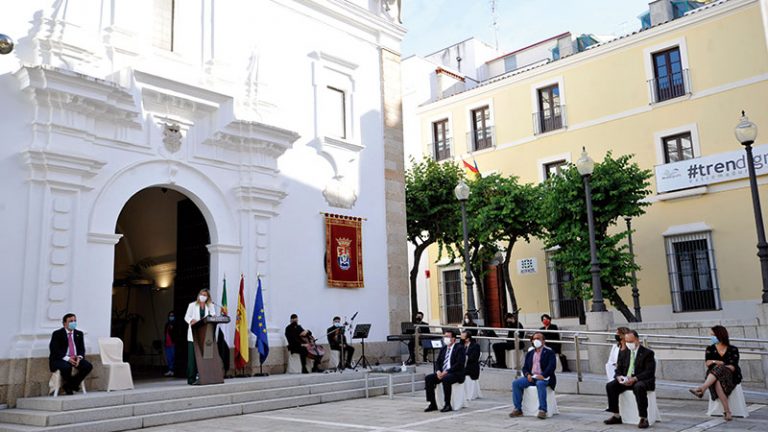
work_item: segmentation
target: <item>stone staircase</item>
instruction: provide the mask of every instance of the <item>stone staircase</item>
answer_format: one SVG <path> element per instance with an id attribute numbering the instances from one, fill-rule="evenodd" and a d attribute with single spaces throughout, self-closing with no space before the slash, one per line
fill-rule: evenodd
<path id="1" fill-rule="evenodd" d="M 135 390 L 110 392 L 93 392 L 83 395 L 18 399 L 16 408 L 0 410 L 0 432 L 39 431 L 105 432 L 136 429 L 217 417 L 239 415 L 365 397 L 365 376 L 363 372 L 346 372 L 342 373 L 299 375 L 276 375 L 267 377 L 228 379 L 223 385 L 189 386 L 182 380 L 162 381 L 138 384 Z M 387 376 L 373 375 L 369 377 L 369 396 L 386 395 L 388 380 Z M 392 379 L 394 393 L 411 391 L 411 374 L 395 374 Z M 415 390 L 424 389 L 424 373 L 415 373 Z"/>

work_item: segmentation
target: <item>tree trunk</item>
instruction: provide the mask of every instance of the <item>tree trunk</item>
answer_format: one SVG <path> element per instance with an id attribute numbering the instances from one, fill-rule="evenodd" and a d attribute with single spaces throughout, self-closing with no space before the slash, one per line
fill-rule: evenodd
<path id="1" fill-rule="evenodd" d="M 482 276 L 483 272 L 483 268 L 482 263 L 478 263 L 478 255 L 479 247 L 475 246 L 472 254 L 470 264 L 475 263 L 478 265 L 470 265 L 471 270 L 474 281 L 473 290 L 479 294 L 475 298 L 475 305 L 477 310 L 478 316 L 482 316 L 485 317 L 484 285 Z"/>
<path id="2" fill-rule="evenodd" d="M 604 293 L 607 291 L 609 294 L 607 298 L 615 308 L 621 312 L 625 319 L 629 322 L 639 322 L 632 312 L 626 304 L 613 286 L 608 284 L 604 284 Z"/>
<path id="3" fill-rule="evenodd" d="M 514 314 L 518 309 L 516 298 L 509 271 L 509 264 L 511 259 L 512 249 L 515 243 L 514 241 L 509 241 L 506 252 L 504 261 L 502 265 L 502 269 L 505 287 L 510 298 L 511 308 Z"/>
<path id="4" fill-rule="evenodd" d="M 411 318 L 413 318 L 419 310 L 418 306 L 417 289 L 417 278 L 419 270 L 419 265 L 421 256 L 428 246 L 435 242 L 434 238 L 430 238 L 420 244 L 415 244 L 415 246 L 413 257 L 414 259 L 413 266 L 410 271 L 410 294 Z"/>

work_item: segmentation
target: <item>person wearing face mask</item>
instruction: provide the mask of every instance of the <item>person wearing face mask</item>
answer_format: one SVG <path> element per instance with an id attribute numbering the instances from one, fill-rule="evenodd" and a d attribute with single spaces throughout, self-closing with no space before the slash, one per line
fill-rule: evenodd
<path id="1" fill-rule="evenodd" d="M 688 390 L 698 398 L 702 398 L 706 390 L 710 389 L 710 396 L 712 400 L 720 399 L 723 409 L 724 419 L 728 421 L 732 420 L 728 397 L 737 385 L 741 384 L 742 374 L 739 365 L 739 352 L 738 348 L 730 344 L 728 332 L 726 328 L 720 325 L 715 325 L 710 332 L 710 344 L 705 350 L 705 364 L 707 369 L 705 382 L 701 386 Z"/>
<path id="2" fill-rule="evenodd" d="M 192 326 L 207 316 L 215 316 L 216 312 L 208 289 L 201 289 L 196 300 L 189 304 L 185 316 L 185 321 L 188 325 L 187 334 L 187 378 L 188 384 L 193 385 L 198 384 L 198 373 L 194 350 L 194 341 L 193 337 Z"/>
<path id="3" fill-rule="evenodd" d="M 516 331 L 512 330 L 507 333 L 507 338 L 513 340 L 507 340 L 503 342 L 495 343 L 492 345 L 496 361 L 493 367 L 500 368 L 507 368 L 506 359 L 506 351 L 511 350 L 515 348 L 514 339 Z M 524 327 L 517 321 L 517 315 L 513 313 L 507 313 L 506 316 L 505 327 L 513 329 L 521 329 Z M 524 331 L 517 331 L 519 343 L 517 348 L 522 351 L 524 344 L 523 340 L 524 338 Z"/>
<path id="4" fill-rule="evenodd" d="M 637 427 L 643 429 L 649 427 L 648 418 L 648 401 L 647 392 L 655 390 L 655 356 L 653 351 L 639 344 L 639 335 L 635 330 L 631 330 L 623 336 L 627 349 L 619 353 L 615 374 L 615 379 L 605 385 L 608 399 L 609 411 L 614 414 L 603 422 L 608 425 L 621 424 L 622 420 L 619 411 L 619 395 L 625 391 L 630 390 L 635 394 L 640 420 Z"/>
<path id="5" fill-rule="evenodd" d="M 355 349 L 351 346 L 348 343 L 344 332 L 345 328 L 339 316 L 334 317 L 332 326 L 327 329 L 326 333 L 328 338 L 329 346 L 331 350 L 339 351 L 339 365 L 331 365 L 340 369 L 348 368 L 352 368 L 351 364 L 354 356 Z"/>
<path id="6" fill-rule="evenodd" d="M 63 327 L 53 332 L 51 338 L 49 345 L 49 368 L 51 372 L 60 371 L 64 390 L 67 395 L 71 395 L 79 388 L 81 383 L 91 371 L 93 367 L 84 357 L 85 353 L 84 338 L 83 332 L 77 329 L 77 316 L 71 313 L 67 313 L 62 319 Z M 73 368 L 77 370 L 73 376 Z"/>
<path id="7" fill-rule="evenodd" d="M 511 417 L 518 417 L 523 415 L 522 408 L 523 392 L 527 387 L 536 386 L 539 403 L 537 417 L 542 420 L 547 418 L 547 386 L 555 390 L 556 382 L 556 377 L 555 373 L 556 365 L 556 360 L 554 351 L 545 345 L 545 338 L 542 332 L 536 332 L 531 338 L 532 347 L 526 354 L 522 372 L 523 376 L 513 381 L 512 386 L 514 410 L 508 415 Z"/>
<path id="8" fill-rule="evenodd" d="M 411 339 L 408 343 L 409 357 L 407 364 L 414 364 L 416 356 L 415 353 L 415 340 Z M 428 324 L 423 321 L 424 314 L 420 311 L 418 311 L 415 316 L 413 320 L 413 324 Z M 429 327 L 419 327 L 415 330 L 420 334 L 429 333 L 430 331 Z M 423 362 L 427 362 L 427 349 L 422 351 Z M 420 337 L 420 340 L 423 340 L 427 337 Z"/>
<path id="9" fill-rule="evenodd" d="M 448 412 L 452 411 L 451 402 L 452 384 L 457 383 L 463 383 L 465 378 L 464 370 L 465 362 L 465 351 L 463 345 L 456 343 L 456 333 L 452 330 L 444 331 L 443 340 L 444 345 L 441 349 L 435 364 L 436 371 L 432 374 L 426 375 L 425 380 L 426 400 L 430 403 L 424 412 L 436 411 L 438 409 L 435 397 L 435 388 L 438 383 L 442 383 L 445 405 L 440 412 Z"/>
<path id="10" fill-rule="evenodd" d="M 478 327 L 478 324 L 473 320 L 472 315 L 468 312 L 464 314 L 464 316 L 462 326 L 462 327 L 466 328 L 471 327 Z M 472 336 L 477 336 L 478 330 L 476 329 L 468 329 L 469 332 L 471 332 Z"/>
<path id="11" fill-rule="evenodd" d="M 608 382 L 612 381 L 615 376 L 616 365 L 618 360 L 618 356 L 620 352 L 626 350 L 626 344 L 624 340 L 624 335 L 629 332 L 629 328 L 625 327 L 619 327 L 614 336 L 616 343 L 612 348 L 605 366 L 607 381 Z"/>
<path id="12" fill-rule="evenodd" d="M 478 380 L 479 378 L 480 368 L 479 361 L 481 353 L 480 345 L 474 340 L 471 330 L 465 329 L 461 334 L 460 344 L 464 347 L 466 360 L 464 375 L 473 380 Z"/>
<path id="13" fill-rule="evenodd" d="M 163 375 L 169 377 L 174 376 L 175 370 L 175 317 L 174 311 L 169 311 L 164 330 L 164 349 L 167 366 L 167 370 Z"/>
<path id="14" fill-rule="evenodd" d="M 559 330 L 558 326 L 552 323 L 551 318 L 548 314 L 543 314 L 541 317 L 542 326 L 540 328 L 551 343 L 551 349 L 559 356 L 562 367 L 562 372 L 570 372 L 566 356 L 562 354 L 562 345 L 558 342 L 552 342 L 555 341 L 560 341 L 561 337 L 560 333 L 552 332 L 548 332 L 548 330 L 552 330 L 556 331 Z"/>
<path id="15" fill-rule="evenodd" d="M 315 339 L 312 336 L 311 331 L 303 329 L 299 322 L 297 313 L 290 316 L 290 323 L 285 329 L 284 334 L 288 343 L 288 349 L 291 354 L 299 354 L 301 363 L 302 373 L 305 374 L 309 373 L 306 367 L 306 362 L 309 352 L 306 345 L 312 345 L 316 351 L 318 346 L 314 344 Z M 312 372 L 323 372 L 320 368 L 320 364 L 322 360 L 322 354 L 318 352 L 314 359 Z"/>

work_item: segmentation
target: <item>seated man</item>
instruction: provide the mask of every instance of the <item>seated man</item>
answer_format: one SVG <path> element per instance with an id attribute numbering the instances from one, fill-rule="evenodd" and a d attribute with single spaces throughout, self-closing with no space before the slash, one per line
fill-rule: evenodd
<path id="1" fill-rule="evenodd" d="M 523 376 L 513 381 L 512 386 L 514 410 L 508 415 L 511 417 L 523 416 L 522 407 L 523 393 L 524 389 L 530 386 L 536 386 L 538 395 L 539 405 L 537 417 L 540 419 L 547 419 L 547 387 L 551 387 L 554 391 L 556 384 L 556 378 L 555 374 L 556 364 L 556 359 L 554 351 L 545 345 L 544 335 L 538 331 L 531 338 L 533 347 L 527 352 L 522 370 Z"/>
<path id="2" fill-rule="evenodd" d="M 461 334 L 461 345 L 464 347 L 466 359 L 465 372 L 465 376 L 473 380 L 479 379 L 480 368 L 479 361 L 481 353 L 480 346 L 474 339 L 472 336 L 472 331 L 469 329 L 465 329 Z"/>
<path id="3" fill-rule="evenodd" d="M 496 343 L 492 345 L 496 360 L 495 367 L 500 368 L 506 368 L 510 365 L 506 365 L 506 351 L 511 350 L 515 348 L 514 340 L 507 340 L 507 341 Z M 513 329 L 521 329 L 524 327 L 518 321 L 516 313 L 507 313 L 506 316 L 505 327 Z M 518 347 L 519 351 L 523 349 L 524 343 L 522 340 L 524 337 L 524 333 L 522 330 L 517 332 L 519 342 Z M 516 331 L 512 330 L 507 333 L 507 338 L 514 339 Z"/>
<path id="4" fill-rule="evenodd" d="M 465 358 L 464 346 L 456 343 L 456 333 L 452 329 L 444 332 L 443 341 L 444 345 L 439 354 L 435 364 L 436 368 L 436 372 L 425 377 L 425 381 L 426 397 L 429 404 L 425 411 L 428 412 L 437 410 L 437 406 L 435 398 L 435 388 L 438 383 L 442 383 L 445 405 L 440 412 L 448 412 L 452 411 L 451 402 L 451 397 L 452 385 L 458 382 L 463 383 L 465 378 L 464 372 Z"/>
<path id="5" fill-rule="evenodd" d="M 635 330 L 631 330 L 623 336 L 627 348 L 619 353 L 614 380 L 606 384 L 606 390 L 609 406 L 608 411 L 612 412 L 613 416 L 603 422 L 608 425 L 621 424 L 622 420 L 619 411 L 619 395 L 627 390 L 632 390 L 636 398 L 640 420 L 637 428 L 648 428 L 648 403 L 647 392 L 655 390 L 655 370 L 656 366 L 654 352 L 640 345 L 638 334 Z"/>
<path id="6" fill-rule="evenodd" d="M 326 333 L 328 338 L 329 346 L 331 350 L 339 351 L 339 365 L 331 365 L 332 367 L 341 369 L 348 368 L 352 368 L 351 364 L 354 354 L 354 347 L 348 344 L 345 334 L 344 335 L 345 328 L 341 321 L 340 317 L 336 316 L 333 319 L 333 325 L 327 329 Z M 345 359 L 345 353 L 346 355 L 346 362 Z"/>
<path id="7" fill-rule="evenodd" d="M 314 340 L 309 330 L 305 330 L 298 322 L 298 318 L 297 314 L 292 314 L 290 317 L 290 323 L 285 329 L 285 334 L 288 344 L 288 349 L 291 354 L 299 354 L 301 363 L 302 373 L 308 373 L 306 366 L 306 360 L 309 353 L 307 347 L 304 346 L 305 343 L 313 342 Z M 319 366 L 322 360 L 322 355 L 315 355 L 313 368 L 312 369 L 313 372 L 322 372 Z"/>
<path id="8" fill-rule="evenodd" d="M 60 371 L 64 390 L 67 395 L 71 395 L 79 388 L 81 383 L 91 371 L 93 367 L 84 357 L 85 353 L 84 340 L 84 335 L 82 331 L 76 329 L 77 325 L 77 319 L 74 314 L 68 313 L 62 319 L 63 327 L 53 332 L 49 346 L 49 367 L 51 372 Z M 73 376 L 73 368 L 76 368 L 76 372 Z"/>

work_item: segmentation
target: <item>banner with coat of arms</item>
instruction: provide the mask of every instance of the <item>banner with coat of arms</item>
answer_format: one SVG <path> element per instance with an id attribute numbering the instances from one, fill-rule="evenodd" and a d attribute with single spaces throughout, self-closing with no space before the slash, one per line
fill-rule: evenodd
<path id="1" fill-rule="evenodd" d="M 362 248 L 362 218 L 324 213 L 325 219 L 326 245 L 326 260 L 325 264 L 327 277 L 327 283 L 329 287 L 353 288 L 360 288 L 364 286 Z"/>

